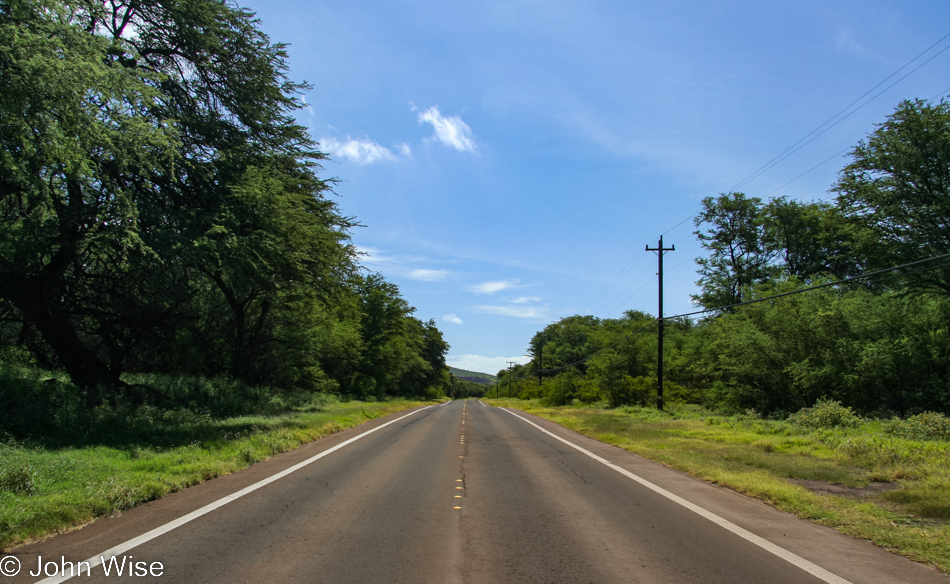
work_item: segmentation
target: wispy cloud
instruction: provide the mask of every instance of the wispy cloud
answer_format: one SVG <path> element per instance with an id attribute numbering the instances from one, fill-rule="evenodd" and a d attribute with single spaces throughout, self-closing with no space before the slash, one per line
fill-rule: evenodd
<path id="1" fill-rule="evenodd" d="M 321 147 L 332 156 L 362 164 L 369 164 L 379 161 L 394 161 L 398 158 L 391 150 L 373 141 L 353 139 L 349 137 L 342 141 L 332 137 L 324 137 L 319 140 Z M 402 156 L 409 156 L 411 152 L 408 145 L 403 143 L 398 146 Z"/>
<path id="2" fill-rule="evenodd" d="M 464 324 L 461 318 L 454 314 L 448 314 L 442 316 L 442 321 L 452 324 L 459 325 Z"/>
<path id="3" fill-rule="evenodd" d="M 430 269 L 417 269 L 410 269 L 406 276 L 414 280 L 431 282 L 444 280 L 449 274 L 448 270 Z"/>
<path id="4" fill-rule="evenodd" d="M 509 280 L 491 281 L 470 286 L 468 289 L 472 292 L 480 294 L 491 294 L 518 286 L 521 281 L 517 279 L 513 279 Z"/>
<path id="5" fill-rule="evenodd" d="M 413 265 L 438 263 L 433 259 L 417 255 L 392 254 L 379 249 L 364 247 L 358 247 L 358 251 L 361 255 L 360 263 L 368 268 L 382 273 L 387 276 L 397 276 L 423 282 L 437 282 L 445 280 L 453 274 L 450 270 L 413 267 Z"/>
<path id="6" fill-rule="evenodd" d="M 548 306 L 533 306 L 508 304 L 506 305 L 482 305 L 475 307 L 479 312 L 504 316 L 508 316 L 518 318 L 543 320 L 548 318 Z"/>
<path id="7" fill-rule="evenodd" d="M 433 106 L 418 115 L 418 123 L 430 123 L 434 130 L 434 139 L 461 152 L 474 152 L 476 148 L 471 129 L 459 116 L 446 117 L 441 115 L 437 107 Z"/>
<path id="8" fill-rule="evenodd" d="M 524 296 L 518 298 L 511 301 L 511 303 L 516 304 L 534 303 L 542 301 L 540 297 L 528 296 Z"/>

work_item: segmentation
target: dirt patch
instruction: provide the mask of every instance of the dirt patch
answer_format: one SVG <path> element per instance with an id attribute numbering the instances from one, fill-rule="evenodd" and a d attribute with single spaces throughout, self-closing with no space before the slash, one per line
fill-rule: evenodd
<path id="1" fill-rule="evenodd" d="M 879 494 L 899 488 L 899 484 L 892 482 L 874 482 L 865 487 L 851 487 L 839 484 L 817 480 L 803 479 L 785 479 L 790 483 L 802 486 L 814 492 L 821 494 L 835 495 L 853 499 L 863 499 L 870 498 Z"/>

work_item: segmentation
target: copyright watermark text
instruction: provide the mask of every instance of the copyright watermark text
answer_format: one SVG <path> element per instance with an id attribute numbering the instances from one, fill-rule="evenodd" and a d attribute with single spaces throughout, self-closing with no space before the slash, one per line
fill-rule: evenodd
<path id="1" fill-rule="evenodd" d="M 161 577 L 164 572 L 164 565 L 160 562 L 135 561 L 132 556 L 100 556 L 98 562 L 90 560 L 77 562 L 69 561 L 62 556 L 57 560 L 44 560 L 43 556 L 38 556 L 35 568 L 27 570 L 30 576 L 65 577 L 91 576 L 93 568 L 100 566 L 105 576 L 144 577 L 142 576 Z M 16 576 L 23 568 L 19 559 L 14 556 L 5 556 L 0 561 L 0 575 L 9 577 Z"/>

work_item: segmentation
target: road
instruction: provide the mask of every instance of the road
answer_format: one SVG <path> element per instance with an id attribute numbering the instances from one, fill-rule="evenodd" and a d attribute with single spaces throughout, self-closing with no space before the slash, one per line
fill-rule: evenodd
<path id="1" fill-rule="evenodd" d="M 110 552 L 147 574 L 131 581 L 262 583 L 614 583 L 944 583 L 950 578 L 870 545 L 798 519 L 723 488 L 710 485 L 521 412 L 489 407 L 470 399 L 404 412 L 328 437 L 235 474 L 200 485 L 75 531 L 12 552 L 23 566 L 19 575 L 0 582 L 55 582 L 74 572 L 81 561 Z M 92 566 L 68 582 L 130 581 Z M 29 576 L 43 565 L 51 578 Z"/>

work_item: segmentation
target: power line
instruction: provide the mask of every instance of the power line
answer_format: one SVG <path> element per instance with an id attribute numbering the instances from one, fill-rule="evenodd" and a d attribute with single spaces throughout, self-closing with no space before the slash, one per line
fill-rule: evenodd
<path id="1" fill-rule="evenodd" d="M 758 303 L 779 298 L 832 286 L 840 285 L 909 267 L 919 265 L 937 260 L 950 258 L 950 253 L 948 253 L 905 264 L 839 280 L 800 289 L 771 296 L 713 308 L 709 308 L 701 310 L 674 316 L 668 318 L 681 318 L 701 314 L 720 311 L 741 306 Z"/>
<path id="2" fill-rule="evenodd" d="M 609 301 L 601 306 L 602 309 L 609 305 L 613 304 L 616 300 L 628 290 L 653 268 L 649 266 L 647 266 L 624 288 L 619 292 Z M 627 297 L 628 299 L 642 289 L 650 281 L 648 280 L 630 296 Z M 606 314 L 612 313 L 618 307 L 616 307 Z M 626 302 L 626 299 L 620 303 L 622 304 Z"/>
<path id="3" fill-rule="evenodd" d="M 752 300 L 665 317 L 665 320 L 691 317 L 697 315 L 726 310 L 732 308 L 764 302 L 829 287 L 850 283 L 855 281 L 880 275 L 911 267 L 919 266 L 939 260 L 950 259 L 950 253 L 919 260 L 851 277 Z M 627 335 L 614 343 L 570 364 L 555 368 L 540 370 L 544 373 L 551 373 L 564 370 L 583 363 L 605 351 L 615 347 L 636 335 L 659 323 L 659 319 L 655 319 Z M 923 268 L 909 273 L 915 273 L 937 268 L 935 267 Z M 522 376 L 515 380 L 527 378 L 527 376 Z"/>
<path id="4" fill-rule="evenodd" d="M 831 124 L 831 122 L 908 66 L 950 36 L 950 32 L 906 63 L 886 78 L 870 89 L 808 134 L 734 186 L 729 192 L 733 192 L 770 169 L 806 145 L 858 111 L 875 99 L 896 85 L 944 52 L 950 49 L 950 45 L 944 48 L 849 113 Z"/>
<path id="5" fill-rule="evenodd" d="M 626 297 L 621 302 L 617 304 L 610 310 L 605 313 L 608 316 L 613 314 L 630 300 L 634 297 L 650 283 L 648 279 L 638 288 L 632 293 Z M 665 269 L 667 272 L 672 271 L 684 265 L 696 261 L 693 259 L 688 259 L 670 268 Z M 675 242 L 674 246 L 682 241 L 682 240 Z"/>
<path id="6" fill-rule="evenodd" d="M 676 224 L 672 227 L 664 231 L 664 235 L 674 230 L 683 224 L 692 219 L 696 216 L 694 215 L 690 215 Z"/>
<path id="7" fill-rule="evenodd" d="M 619 303 L 616 305 L 609 311 L 604 314 L 608 315 L 608 316 L 613 314 L 620 308 L 628 302 L 634 297 L 650 283 L 648 279 L 638 288 L 632 293 Z"/>
<path id="8" fill-rule="evenodd" d="M 947 97 L 950 92 L 950 88 L 947 88 L 947 89 L 932 97 L 927 101 L 932 101 L 938 98 L 943 98 Z"/>
<path id="9" fill-rule="evenodd" d="M 804 172 L 795 177 L 764 195 L 766 197 L 780 190 L 793 182 L 806 175 L 834 159 L 846 153 L 851 148 L 849 147 L 835 154 Z"/>
<path id="10" fill-rule="evenodd" d="M 950 45 L 944 48 L 894 82 L 852 111 L 826 128 L 825 127 L 857 103 L 949 37 L 948 33 L 895 71 L 802 138 L 759 168 L 750 175 L 735 185 L 729 192 L 733 192 L 760 176 L 799 150 L 806 145 L 870 103 L 944 52 L 950 49 Z M 783 184 L 765 195 L 765 197 L 781 189 L 844 153 L 845 149 Z M 666 234 L 676 229 L 694 217 L 690 215 L 663 232 Z M 930 101 L 950 93 L 950 87 L 943 92 L 931 98 Z"/>
<path id="11" fill-rule="evenodd" d="M 627 273 L 631 270 L 636 263 L 645 256 L 646 252 L 642 251 L 637 255 L 613 278 L 613 280 L 609 283 L 590 301 L 580 310 L 583 312 L 589 307 L 593 305 L 607 290 L 613 286 Z"/>
<path id="12" fill-rule="evenodd" d="M 729 192 L 735 191 L 766 172 L 876 99 L 943 53 L 950 49 L 950 45 L 946 46 L 842 117 L 844 113 L 942 42 L 950 37 L 948 33 L 914 57 L 887 77 L 850 103 L 802 138 L 735 185 Z M 643 256 L 642 252 L 632 260 L 596 295 L 582 308 L 582 312 L 591 306 L 633 268 Z M 846 152 L 846 149 L 835 154 L 765 194 L 769 196 Z M 806 291 L 843 283 L 910 266 L 915 263 L 897 267 L 801 290 Z M 746 303 L 737 304 L 692 312 L 670 318 L 686 317 L 741 306 Z M 695 216 L 691 214 L 663 232 L 665 234 L 676 229 Z M 618 298 L 642 277 L 643 272 L 612 299 L 609 304 Z M 796 293 L 798 291 L 772 297 L 750 301 L 752 303 Z M 933 96 L 930 101 L 949 92 L 950 88 L 938 95 Z M 675 243 L 679 243 L 689 238 L 690 234 Z M 643 284 L 633 295 L 643 289 Z M 619 306 L 607 313 L 612 314 Z"/>
<path id="13" fill-rule="evenodd" d="M 603 348 L 588 356 L 571 364 L 556 368 L 541 370 L 545 373 L 555 372 L 570 368 L 585 362 L 605 351 L 614 347 L 622 343 L 628 339 L 644 331 L 658 323 L 658 319 L 654 319 L 649 323 L 639 329 L 636 330 L 614 343 L 608 346 Z"/>

